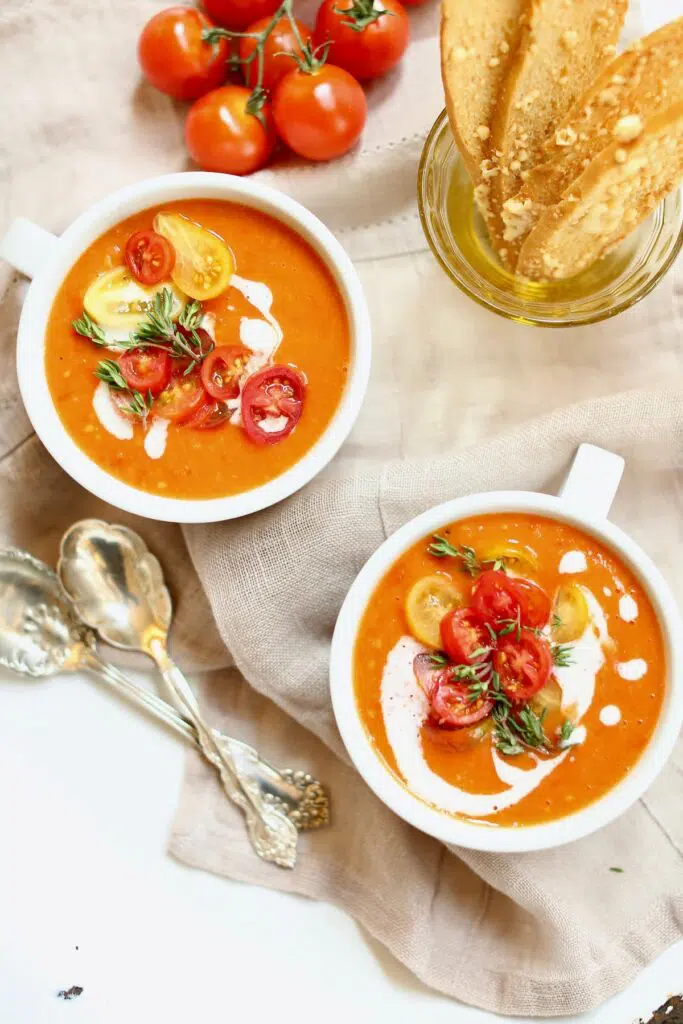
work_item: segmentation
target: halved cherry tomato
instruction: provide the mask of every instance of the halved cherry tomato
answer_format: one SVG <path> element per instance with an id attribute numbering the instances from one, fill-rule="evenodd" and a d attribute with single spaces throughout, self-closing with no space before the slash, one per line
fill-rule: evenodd
<path id="1" fill-rule="evenodd" d="M 490 645 L 491 640 L 483 618 L 471 608 L 459 608 L 449 612 L 441 619 L 440 628 L 442 646 L 450 658 L 457 664 L 469 663 L 473 653 L 480 648 Z"/>
<path id="2" fill-rule="evenodd" d="M 189 419 L 199 408 L 206 399 L 206 393 L 203 387 L 200 372 L 196 370 L 185 376 L 173 376 L 168 385 L 157 398 L 155 409 L 158 415 L 175 423 L 182 423 Z"/>
<path id="3" fill-rule="evenodd" d="M 250 440 L 260 444 L 271 444 L 281 441 L 291 433 L 301 417 L 305 392 L 305 384 L 303 376 L 294 368 L 282 364 L 263 369 L 249 377 L 242 392 L 241 408 L 243 424 Z"/>
<path id="4" fill-rule="evenodd" d="M 249 109 L 251 91 L 243 86 L 231 84 L 212 91 L 203 96 L 191 106 L 185 125 L 185 139 L 190 156 L 204 170 L 241 175 L 248 174 L 265 166 L 274 148 L 277 138 L 274 128 L 270 104 L 265 102 L 258 112 L 258 116 Z"/>
<path id="5" fill-rule="evenodd" d="M 134 278 L 127 266 L 120 265 L 97 276 L 91 283 L 85 293 L 83 303 L 85 310 L 91 318 L 101 325 L 114 329 L 122 328 L 128 332 L 138 324 L 153 307 L 156 295 L 164 288 L 168 288 L 173 294 L 171 319 L 176 320 L 185 303 L 176 289 L 167 283 L 151 286 L 144 286 Z"/>
<path id="6" fill-rule="evenodd" d="M 551 603 L 547 594 L 541 587 L 526 579 L 518 578 L 515 581 L 520 596 L 521 616 L 521 623 L 534 629 L 543 628 L 549 621 L 551 609 Z"/>
<path id="7" fill-rule="evenodd" d="M 325 161 L 337 158 L 352 148 L 360 137 L 367 117 L 367 104 L 364 92 L 358 81 L 342 68 L 323 64 L 312 71 L 296 68 L 283 77 L 276 88 L 273 99 L 273 116 L 278 133 L 293 151 L 310 160 Z"/>
<path id="8" fill-rule="evenodd" d="M 136 279 L 145 285 L 154 285 L 167 278 L 170 274 L 175 262 L 175 251 L 167 239 L 153 231 L 139 231 L 131 235 L 126 244 L 125 251 L 125 261 Z"/>
<path id="9" fill-rule="evenodd" d="M 239 393 L 239 382 L 251 352 L 242 346 L 234 345 L 223 345 L 214 348 L 204 360 L 201 370 L 202 380 L 205 390 L 215 399 L 223 401 L 237 397 Z"/>
<path id="10" fill-rule="evenodd" d="M 205 430 L 220 427 L 226 424 L 229 420 L 231 413 L 226 407 L 224 403 L 212 399 L 206 396 L 204 401 L 197 409 L 184 423 L 186 427 Z"/>
<path id="11" fill-rule="evenodd" d="M 198 224 L 183 215 L 161 211 L 153 218 L 154 229 L 170 242 L 175 252 L 176 259 L 171 272 L 172 279 L 179 289 L 192 298 L 202 301 L 215 298 L 228 288 L 235 266 L 234 257 L 229 247 L 221 237 Z"/>
<path id="12" fill-rule="evenodd" d="M 561 585 L 556 592 L 553 605 L 554 621 L 552 629 L 553 637 L 557 642 L 562 644 L 578 640 L 585 630 L 589 620 L 589 609 L 581 585 L 572 581 Z"/>
<path id="13" fill-rule="evenodd" d="M 202 0 L 202 4 L 208 15 L 217 23 L 228 28 L 244 30 L 253 22 L 266 16 L 274 14 L 281 0 Z"/>
<path id="14" fill-rule="evenodd" d="M 329 62 L 348 71 L 358 81 L 368 80 L 385 74 L 398 63 L 408 45 L 410 34 L 410 21 L 402 4 L 396 0 L 382 0 L 377 6 L 373 0 L 323 0 L 317 15 L 314 35 L 316 44 L 320 46 L 330 40 Z"/>
<path id="15" fill-rule="evenodd" d="M 550 676 L 553 662 L 550 647 L 544 639 L 528 631 L 523 631 L 518 640 L 511 635 L 499 644 L 494 656 L 494 664 L 504 692 L 513 703 L 521 704 L 526 702 L 544 687 Z"/>
<path id="16" fill-rule="evenodd" d="M 464 603 L 460 592 L 453 582 L 443 575 L 435 574 L 419 578 L 409 591 L 405 601 L 405 610 L 407 622 L 411 632 L 420 642 L 439 649 L 441 645 L 440 624 L 443 618 L 451 609 L 459 607 Z"/>
<path id="17" fill-rule="evenodd" d="M 275 25 L 268 36 L 263 47 L 263 87 L 271 92 L 280 80 L 295 67 L 294 59 L 289 54 L 301 56 L 302 52 L 288 17 L 283 16 Z M 245 62 L 256 49 L 257 40 L 249 37 L 263 32 L 270 25 L 271 17 L 265 17 L 248 26 L 248 35 L 240 39 L 239 52 L 241 61 Z M 242 63 L 245 82 L 250 86 L 255 85 L 257 80 L 257 58 L 253 57 L 249 64 Z M 301 41 L 305 45 L 311 38 L 311 30 L 297 18 L 295 22 Z"/>
<path id="18" fill-rule="evenodd" d="M 481 560 L 485 562 L 502 562 L 506 569 L 510 569 L 514 573 L 525 577 L 532 576 L 538 568 L 538 556 L 530 546 L 503 542 L 489 547 L 483 552 Z"/>
<path id="19" fill-rule="evenodd" d="M 171 378 L 171 358 L 168 353 L 159 349 L 135 348 L 124 353 L 119 360 L 120 369 L 128 387 L 144 394 L 149 390 L 155 398 L 165 388 Z"/>
<path id="20" fill-rule="evenodd" d="M 534 583 L 522 578 L 512 578 L 497 570 L 487 570 L 481 574 L 474 585 L 472 593 L 472 607 L 484 618 L 493 622 L 504 620 L 516 619 L 519 613 L 520 624 L 533 628 L 540 628 L 546 624 L 550 615 L 550 601 L 544 591 Z"/>
<path id="21" fill-rule="evenodd" d="M 460 728 L 473 725 L 490 715 L 494 704 L 493 700 L 481 696 L 472 702 L 469 686 L 466 682 L 454 680 L 450 672 L 450 679 L 448 671 L 443 669 L 430 702 L 432 720 L 444 728 Z"/>
<path id="22" fill-rule="evenodd" d="M 143 73 L 150 83 L 161 91 L 179 100 L 192 100 L 217 87 L 225 80 L 227 72 L 228 45 L 224 39 L 211 44 L 203 40 L 201 32 L 212 27 L 212 23 L 199 11 L 191 7 L 176 6 L 158 12 L 146 24 L 139 39 L 138 56 Z"/>

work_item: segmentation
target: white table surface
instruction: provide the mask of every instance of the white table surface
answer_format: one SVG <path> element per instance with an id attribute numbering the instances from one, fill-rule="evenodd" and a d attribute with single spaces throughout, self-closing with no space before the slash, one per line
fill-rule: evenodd
<path id="1" fill-rule="evenodd" d="M 77 676 L 27 683 L 0 671 L 0 1024 L 81 1024 L 139 1024 L 243 1020 L 337 1024 L 391 1019 L 394 1024 L 411 1024 L 428 1019 L 431 1024 L 492 1024 L 503 1019 L 468 1008 L 427 990 L 340 910 L 300 898 L 246 886 L 185 868 L 164 853 L 180 783 L 184 752 L 182 743 L 109 694 L 96 682 Z M 678 943 L 642 974 L 629 990 L 595 1012 L 573 1020 L 589 1024 L 632 1024 L 683 987 L 683 943 Z M 682 13 L 681 0 L 645 0 L 642 6 L 648 30 Z M 83 995 L 68 1002 L 57 997 L 58 990 L 82 985 Z"/>

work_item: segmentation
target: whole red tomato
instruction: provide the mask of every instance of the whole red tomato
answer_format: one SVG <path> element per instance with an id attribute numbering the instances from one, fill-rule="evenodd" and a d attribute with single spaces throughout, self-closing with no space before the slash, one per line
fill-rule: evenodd
<path id="1" fill-rule="evenodd" d="M 294 59 L 287 54 L 302 55 L 301 48 L 288 18 L 284 15 L 276 24 L 267 38 L 263 48 L 263 86 L 271 91 L 282 77 L 295 68 Z M 240 41 L 239 56 L 243 62 L 256 50 L 256 40 L 244 37 Z M 244 77 L 248 85 L 255 85 L 257 78 L 257 60 L 255 56 L 248 65 L 243 64 Z M 251 24 L 246 31 L 250 34 L 260 34 L 267 28 L 271 20 L 268 16 Z M 302 44 L 305 45 L 311 38 L 312 32 L 303 22 L 296 20 L 295 24 Z"/>
<path id="2" fill-rule="evenodd" d="M 262 167 L 271 155 L 276 139 L 271 111 L 268 104 L 263 105 L 258 117 L 247 109 L 252 92 L 244 86 L 226 85 L 207 94 L 194 103 L 189 112 L 185 127 L 186 146 L 193 160 L 203 169 L 239 175 L 250 173 Z"/>
<path id="3" fill-rule="evenodd" d="M 220 25 L 231 29 L 242 30 L 255 21 L 274 13 L 280 5 L 280 0 L 202 0 L 202 6 L 212 20 Z"/>
<path id="4" fill-rule="evenodd" d="M 396 0 L 379 0 L 378 7 L 375 0 L 323 0 L 317 16 L 314 32 L 315 43 L 319 46 L 331 41 L 328 57 L 329 62 L 346 70 L 360 81 L 376 78 L 386 73 L 396 65 L 405 51 L 410 37 L 410 25 L 408 16 L 402 4 Z"/>
<path id="5" fill-rule="evenodd" d="M 351 149 L 361 135 L 367 117 L 367 106 L 364 92 L 354 77 L 339 67 L 316 64 L 310 68 L 298 67 L 286 75 L 277 86 L 273 99 L 273 115 L 278 133 L 291 149 L 301 156 L 316 161 L 330 160 L 342 155 Z"/>
<path id="6" fill-rule="evenodd" d="M 223 40 L 210 44 L 202 40 L 202 31 L 213 27 L 206 17 L 196 9 L 178 6 L 166 9 L 153 16 L 143 29 L 138 46 L 138 56 L 143 73 L 153 86 L 176 99 L 193 100 L 221 84 L 227 76 L 226 60 L 228 55 L 227 43 Z"/>

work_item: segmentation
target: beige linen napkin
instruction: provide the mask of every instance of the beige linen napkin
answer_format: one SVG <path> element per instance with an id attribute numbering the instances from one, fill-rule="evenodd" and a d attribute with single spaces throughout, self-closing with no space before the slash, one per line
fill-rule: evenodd
<path id="1" fill-rule="evenodd" d="M 14 340 L 24 284 L 0 267 L 0 353 L 0 536 L 54 562 L 59 534 L 76 518 L 93 514 L 131 523 L 143 533 L 169 572 L 178 610 L 173 639 L 175 653 L 187 669 L 229 665 L 225 641 L 253 688 L 236 669 L 223 668 L 203 680 L 207 712 L 279 763 L 308 768 L 332 787 L 334 825 L 323 832 L 302 837 L 300 863 L 291 874 L 260 863 L 248 849 L 241 820 L 200 760 L 191 755 L 170 849 L 185 862 L 226 875 L 338 902 L 428 984 L 470 1002 L 505 1013 L 556 1014 L 580 1011 L 607 998 L 681 932 L 681 750 L 644 800 L 613 827 L 566 850 L 517 858 L 450 851 L 407 826 L 383 808 L 345 762 L 331 716 L 326 681 L 328 640 L 346 587 L 372 548 L 405 519 L 438 499 L 486 487 L 555 487 L 577 443 L 587 439 L 622 452 L 630 462 L 614 516 L 643 543 L 681 594 L 681 395 L 653 393 L 680 373 L 682 283 L 674 273 L 640 306 L 608 323 L 566 332 L 536 332 L 496 319 L 455 290 L 427 252 L 359 263 L 377 343 L 370 391 L 355 431 L 327 472 L 293 500 L 241 523 L 187 531 L 192 558 L 210 595 L 207 602 L 178 528 L 127 517 L 88 496 L 55 466 L 30 431 L 12 373 Z M 83 0 L 5 0 L 0 6 L 0 92 L 12 102 L 0 105 L 0 233 L 15 215 L 27 215 L 56 231 L 109 190 L 145 176 L 185 168 L 181 109 L 140 82 L 135 64 L 135 39 L 142 23 L 165 0 L 124 0 L 112 5 Z M 440 105 L 433 6 L 413 14 L 420 56 L 375 89 L 374 109 L 362 148 L 345 162 L 321 169 L 267 172 L 323 215 L 357 258 L 422 248 L 412 199 L 419 142 Z M 649 391 L 601 398 L 638 387 Z"/>

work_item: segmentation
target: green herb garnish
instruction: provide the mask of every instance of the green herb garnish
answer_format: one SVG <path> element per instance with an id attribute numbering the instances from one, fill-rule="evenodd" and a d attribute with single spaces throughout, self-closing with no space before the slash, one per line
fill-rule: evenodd
<path id="1" fill-rule="evenodd" d="M 108 343 L 104 332 L 100 326 L 87 314 L 84 310 L 82 316 L 78 319 L 73 321 L 72 325 L 75 331 L 80 335 L 88 338 L 99 345 L 107 345 Z"/>
<path id="2" fill-rule="evenodd" d="M 98 365 L 95 371 L 95 375 L 112 389 L 118 391 L 130 393 L 130 401 L 128 405 L 122 406 L 123 410 L 142 418 L 146 417 L 153 403 L 153 395 L 148 391 L 145 397 L 139 391 L 129 388 L 121 371 L 119 364 L 113 360 L 102 360 Z"/>
<path id="3" fill-rule="evenodd" d="M 573 664 L 572 647 L 570 644 L 552 644 L 551 651 L 553 660 L 555 667 L 566 667 Z"/>

